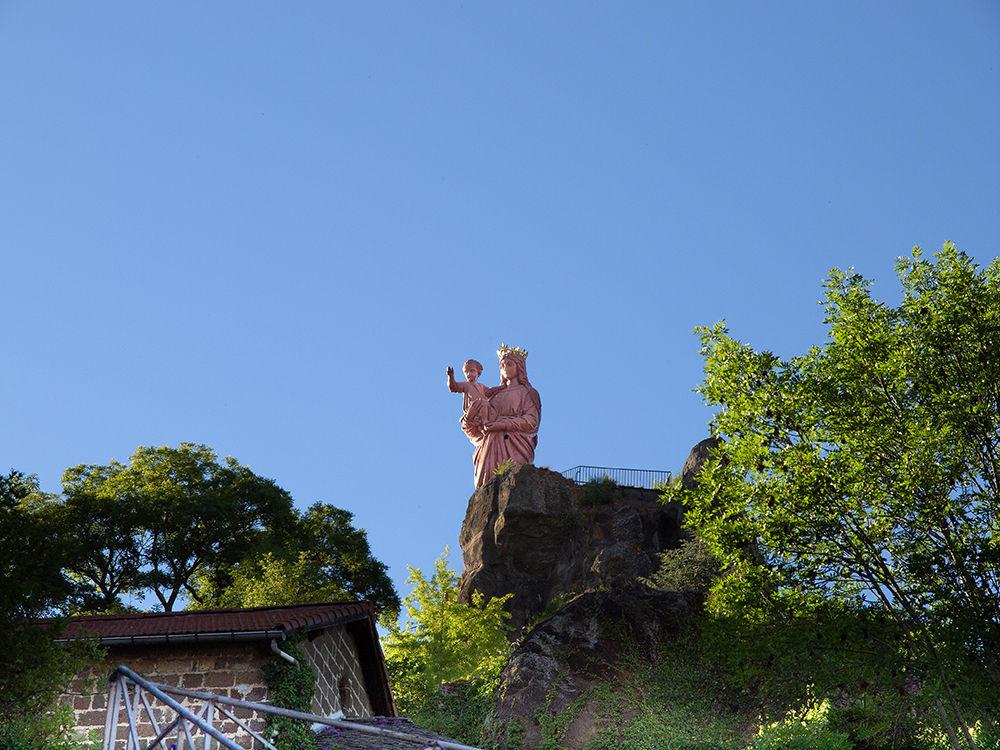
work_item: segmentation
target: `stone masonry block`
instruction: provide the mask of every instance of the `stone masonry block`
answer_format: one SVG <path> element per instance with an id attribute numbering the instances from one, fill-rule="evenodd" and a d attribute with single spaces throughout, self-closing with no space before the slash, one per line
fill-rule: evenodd
<path id="1" fill-rule="evenodd" d="M 217 690 L 221 688 L 232 688 L 236 683 L 235 676 L 232 672 L 226 671 L 213 671 L 205 675 L 203 684 L 206 689 L 213 690 Z"/>
<path id="2" fill-rule="evenodd" d="M 199 689 L 206 685 L 205 675 L 198 673 L 190 673 L 181 675 L 181 687 L 192 689 Z"/>
<path id="3" fill-rule="evenodd" d="M 103 728 L 106 715 L 104 711 L 87 711 L 77 714 L 76 720 L 78 725 L 90 727 L 93 726 L 99 726 Z"/>
<path id="4" fill-rule="evenodd" d="M 162 675 L 173 674 L 185 674 L 196 670 L 196 666 L 192 658 L 163 658 L 155 662 L 153 671 Z M 137 671 L 133 666 L 133 671 Z"/>
<path id="5" fill-rule="evenodd" d="M 250 684 L 263 684 L 259 670 L 248 670 L 245 667 L 234 671 L 234 677 L 237 683 Z"/>
<path id="6" fill-rule="evenodd" d="M 247 707 L 236 706 L 231 708 L 230 712 L 236 717 L 240 719 L 245 720 L 253 716 L 254 714 L 253 710 Z"/>

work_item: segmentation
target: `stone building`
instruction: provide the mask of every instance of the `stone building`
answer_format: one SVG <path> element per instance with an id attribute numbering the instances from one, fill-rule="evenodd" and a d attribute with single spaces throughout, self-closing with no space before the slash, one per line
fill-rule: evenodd
<path id="1" fill-rule="evenodd" d="M 103 734 L 107 704 L 108 676 L 121 664 L 152 682 L 218 694 L 250 702 L 268 702 L 268 691 L 260 667 L 281 655 L 277 653 L 287 637 L 303 635 L 297 645 L 317 677 L 312 713 L 329 716 L 340 710 L 346 717 L 395 716 L 396 712 L 374 620 L 374 609 L 370 602 L 345 602 L 276 607 L 84 616 L 71 619 L 63 637 L 70 640 L 86 633 L 96 635 L 108 653 L 97 669 L 75 677 L 66 700 L 73 706 L 77 731 L 99 737 Z M 244 731 L 232 722 L 232 726 L 219 728 L 239 741 Z M 256 731 L 263 729 L 263 716 L 254 717 L 250 726 Z M 139 734 L 151 738 L 151 725 L 145 724 Z M 118 737 L 125 736 L 123 711 Z M 250 719 L 250 711 L 241 709 L 243 720 Z"/>

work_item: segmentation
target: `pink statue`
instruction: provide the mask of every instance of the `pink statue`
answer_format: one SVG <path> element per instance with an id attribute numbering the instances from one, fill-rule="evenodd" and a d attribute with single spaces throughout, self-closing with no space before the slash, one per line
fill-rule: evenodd
<path id="1" fill-rule="evenodd" d="M 476 447 L 474 452 L 475 486 L 480 488 L 493 477 L 496 468 L 508 462 L 519 464 L 531 464 L 534 458 L 541 407 L 539 394 L 528 381 L 525 362 L 528 352 L 518 348 L 510 348 L 503 344 L 497 353 L 500 360 L 501 387 L 485 389 L 485 394 L 466 402 L 462 422 L 463 429 Z M 455 391 L 451 386 L 454 378 L 449 374 L 449 388 Z M 463 390 L 467 399 L 470 388 Z"/>

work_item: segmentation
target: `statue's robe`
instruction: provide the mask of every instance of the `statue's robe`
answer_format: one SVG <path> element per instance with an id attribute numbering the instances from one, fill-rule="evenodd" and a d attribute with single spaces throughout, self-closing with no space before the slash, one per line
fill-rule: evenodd
<path id="1" fill-rule="evenodd" d="M 522 384 L 507 387 L 492 395 L 488 402 L 490 427 L 488 432 L 479 439 L 474 454 L 475 486 L 480 487 L 493 478 L 495 469 L 510 460 L 517 464 L 529 464 L 533 463 L 541 412 L 540 396 L 531 385 Z"/>

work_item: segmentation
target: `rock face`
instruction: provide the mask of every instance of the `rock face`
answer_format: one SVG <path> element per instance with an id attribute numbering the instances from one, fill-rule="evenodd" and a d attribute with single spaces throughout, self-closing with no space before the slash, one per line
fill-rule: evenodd
<path id="1" fill-rule="evenodd" d="M 579 748 L 591 742 L 599 731 L 607 732 L 607 722 L 594 698 L 592 688 L 621 677 L 622 673 L 655 663 L 664 644 L 680 633 L 694 606 L 693 598 L 678 592 L 661 592 L 634 586 L 627 586 L 606 591 L 589 592 L 572 600 L 553 616 L 534 627 L 514 652 L 502 675 L 495 730 L 501 747 L 535 748 L 545 740 L 560 747 Z M 554 729 L 560 716 L 568 719 Z M 548 729 L 541 723 L 551 718 Z"/>
<path id="2" fill-rule="evenodd" d="M 653 573 L 659 551 L 676 546 L 682 535 L 683 512 L 679 504 L 661 504 L 658 491 L 597 484 L 579 486 L 555 472 L 527 465 L 514 467 L 480 488 L 471 496 L 460 536 L 464 568 L 461 580 L 460 600 L 469 601 L 472 591 L 480 591 L 487 599 L 514 593 L 507 606 L 515 636 L 554 600 L 601 586 L 622 584 Z"/>
<path id="3" fill-rule="evenodd" d="M 723 443 L 722 439 L 717 437 L 711 437 L 697 443 L 692 449 L 682 469 L 682 485 L 685 490 L 693 489 L 697 484 L 697 480 L 706 462 L 710 457 L 713 450 Z"/>

